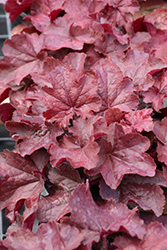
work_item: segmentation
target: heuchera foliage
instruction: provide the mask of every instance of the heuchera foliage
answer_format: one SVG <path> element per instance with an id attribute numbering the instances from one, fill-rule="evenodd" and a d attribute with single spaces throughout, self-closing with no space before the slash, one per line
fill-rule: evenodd
<path id="1" fill-rule="evenodd" d="M 0 1 L 5 3 L 5 10 L 10 13 L 11 21 L 15 20 L 24 10 L 27 14 L 21 31 L 5 41 L 3 48 L 4 57 L 0 60 L 0 116 L 16 145 L 14 151 L 4 150 L 0 155 L 0 210 L 6 208 L 6 217 L 10 220 L 11 224 L 6 233 L 7 237 L 0 244 L 0 249 L 19 250 L 17 249 L 31 250 L 54 249 L 61 250 L 120 249 L 148 250 L 150 249 L 163 250 L 167 248 L 167 209 L 165 198 L 167 191 L 167 106 L 166 102 L 167 92 L 167 30 L 165 20 L 166 9 L 157 9 L 148 17 L 135 18 L 134 14 L 141 8 L 137 0 L 24 0 Z M 33 225 L 38 219 L 38 228 L 34 232 Z M 19 213 L 24 204 L 25 209 L 23 214 Z M 9 96 L 9 103 L 5 102 Z"/>

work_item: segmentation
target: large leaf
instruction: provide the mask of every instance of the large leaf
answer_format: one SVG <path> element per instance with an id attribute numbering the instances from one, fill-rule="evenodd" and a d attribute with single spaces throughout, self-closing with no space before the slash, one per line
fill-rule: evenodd
<path id="1" fill-rule="evenodd" d="M 69 225 L 65 225 L 57 223 L 55 221 L 51 221 L 47 224 L 43 224 L 39 227 L 37 232 L 35 233 L 27 229 L 27 230 L 21 228 L 7 237 L 8 238 L 4 240 L 3 245 L 9 249 L 15 250 L 22 249 L 24 245 L 24 250 L 58 250 L 69 250 L 76 249 L 80 244 L 83 239 L 83 234 L 79 232 L 80 231 L 76 228 Z"/>
<path id="2" fill-rule="evenodd" d="M 0 211 L 7 206 L 7 215 L 9 219 L 13 222 L 15 218 L 15 211 L 19 211 L 25 202 L 26 208 L 24 214 L 25 220 L 37 210 L 39 197 L 43 189 L 43 181 L 42 177 L 39 173 L 39 169 L 38 168 L 30 157 L 23 158 L 19 154 L 6 150 L 0 154 L 0 201 L 1 199 L 0 207 Z M 30 221 L 31 226 L 27 225 L 31 228 L 33 221 Z"/>
<path id="3" fill-rule="evenodd" d="M 110 128 L 110 132 L 106 139 L 102 138 L 98 143 L 100 147 L 99 157 L 99 161 L 96 168 L 95 168 L 85 172 L 91 175 L 101 173 L 107 185 L 109 185 L 112 189 L 116 189 L 120 183 L 122 179 L 125 174 L 138 174 L 144 176 L 154 176 L 156 167 L 156 165 L 153 160 L 145 151 L 147 151 L 150 145 L 149 140 L 141 135 L 136 133 L 130 133 L 125 135 L 123 131 L 121 126 L 116 124 L 111 124 L 109 128 Z"/>
<path id="4" fill-rule="evenodd" d="M 60 140 L 59 145 L 54 144 L 50 147 L 49 151 L 51 155 L 51 163 L 54 168 L 57 165 L 61 162 L 65 160 L 69 161 L 74 168 L 85 167 L 83 168 L 89 169 L 94 168 L 96 165 L 98 161 L 99 146 L 98 145 L 95 141 L 94 135 L 95 133 L 97 138 L 101 133 L 105 134 L 105 131 L 98 131 L 98 122 L 99 118 L 95 117 L 92 117 L 88 119 L 84 119 L 80 118 L 76 120 L 73 121 L 73 126 L 69 128 L 69 131 L 70 135 L 66 135 Z M 104 126 L 103 129 L 105 129 Z"/>
<path id="5" fill-rule="evenodd" d="M 43 106 L 43 114 L 46 119 L 52 121 L 59 121 L 62 126 L 67 126 L 69 123 L 69 119 L 73 117 L 74 114 L 80 115 L 84 118 L 92 116 L 92 111 L 98 111 L 101 104 L 100 100 L 96 93 L 97 87 L 96 82 L 92 74 L 88 73 L 82 74 L 78 74 L 77 70 L 82 71 L 79 67 L 76 69 L 67 65 L 63 63 L 59 62 L 54 69 L 41 75 L 38 74 L 33 76 L 34 81 L 40 85 L 44 85 L 41 90 L 37 90 L 38 94 L 34 93 L 31 97 L 38 101 L 40 106 L 44 105 Z M 72 60 L 79 59 L 76 52 L 72 59 Z M 83 59 L 83 54 L 79 54 L 82 61 Z M 70 64 L 73 65 L 73 63 Z"/>
<path id="6" fill-rule="evenodd" d="M 31 15 L 27 16 L 25 19 L 27 20 L 31 20 L 33 24 L 36 28 L 38 30 L 41 32 L 43 32 L 51 23 L 54 20 L 61 10 L 63 10 L 63 6 L 64 0 L 39 0 L 37 1 L 33 1 L 31 8 Z"/>
<path id="7" fill-rule="evenodd" d="M 52 220 L 57 220 L 57 221 L 62 217 L 70 212 L 71 210 L 68 203 L 69 198 L 72 194 L 77 185 L 82 182 L 82 181 L 79 174 L 77 170 L 73 169 L 68 162 L 64 162 L 57 167 L 59 168 L 50 169 L 48 177 L 51 183 L 54 183 L 51 187 L 49 192 L 49 196 L 43 197 L 40 199 L 37 212 L 37 217 L 40 222 L 44 223 L 48 222 Z"/>
<path id="8" fill-rule="evenodd" d="M 126 206 L 122 204 L 116 205 L 113 200 L 109 200 L 108 202 L 97 205 L 94 201 L 90 192 L 88 184 L 80 184 L 74 191 L 73 195 L 69 199 L 69 203 L 71 210 L 71 218 L 67 219 L 71 223 L 83 229 L 82 232 L 88 230 L 93 233 L 92 237 L 89 237 L 89 235 L 85 234 L 85 238 L 83 244 L 89 241 L 89 242 L 97 241 L 101 234 L 106 234 L 120 231 L 124 230 L 132 236 L 136 236 L 141 239 L 144 237 L 145 231 L 145 227 L 142 220 L 136 217 L 136 208 L 130 211 Z"/>
<path id="9" fill-rule="evenodd" d="M 166 249 L 167 239 L 167 230 L 162 224 L 158 222 L 153 222 L 155 223 L 150 223 L 147 227 L 147 231 L 144 240 L 141 240 L 141 241 L 135 238 L 130 237 L 126 235 L 117 237 L 112 245 L 117 246 L 119 250 L 120 249 L 129 250 L 127 249 L 140 250 L 148 250 L 152 249 L 152 250 L 156 249 L 160 250 L 164 250 Z"/>
<path id="10" fill-rule="evenodd" d="M 108 186 L 107 186 L 103 180 L 101 180 L 100 185 L 100 193 L 103 199 L 113 198 L 116 202 L 119 202 L 127 204 L 132 201 L 139 205 L 142 209 L 147 210 L 151 210 L 157 215 L 155 216 L 159 216 L 162 214 L 164 205 L 165 205 L 165 198 L 163 194 L 163 190 L 159 186 L 167 187 L 167 173 L 165 168 L 162 172 L 158 170 L 157 169 L 156 175 L 152 177 L 145 177 L 137 175 L 125 175 L 119 187 L 115 190 L 112 189 Z"/>
<path id="11" fill-rule="evenodd" d="M 19 122 L 12 122 L 12 121 L 6 123 L 6 127 L 10 132 L 11 139 L 17 141 L 17 147 L 21 155 L 22 156 L 29 155 L 33 153 L 35 151 L 43 147 L 47 149 L 49 148 L 51 144 L 55 144 L 56 142 L 56 137 L 61 135 L 62 133 L 63 135 L 63 130 L 56 124 L 49 124 L 49 123 L 44 126 L 41 126 L 37 123 L 32 123 L 34 124 L 29 123 Z"/>
<path id="12" fill-rule="evenodd" d="M 0 62 L 0 78 L 1 86 L 3 86 L 3 90 L 10 86 L 18 86 L 25 77 L 29 75 L 33 72 L 39 71 L 40 67 L 40 63 L 42 64 L 43 59 L 47 56 L 44 52 L 39 53 L 43 48 L 43 36 L 35 33 L 31 34 L 21 33 L 23 34 L 15 35 L 10 39 L 7 39 L 4 44 L 3 49 L 2 49 L 5 56 L 4 56 Z"/>
<path id="13" fill-rule="evenodd" d="M 100 60 L 97 65 L 93 66 L 95 70 L 98 86 L 98 94 L 102 100 L 102 104 L 101 111 L 103 111 L 109 108 L 118 108 L 122 111 L 129 111 L 136 108 L 138 104 L 138 100 L 137 96 L 133 93 L 133 87 L 131 82 L 129 78 L 124 78 L 123 80 L 123 76 L 121 71 L 111 60 L 107 59 L 103 60 Z"/>
<path id="14" fill-rule="evenodd" d="M 138 92 L 142 91 L 146 91 L 147 89 L 153 85 L 154 81 L 151 74 L 153 72 L 159 71 L 161 69 L 167 65 L 161 60 L 156 58 L 153 53 L 151 54 L 146 53 L 142 51 L 135 50 L 129 49 L 124 57 L 123 56 L 118 58 L 116 55 L 114 58 L 112 58 L 115 64 L 120 68 L 123 73 L 123 75 L 128 77 L 132 79 L 133 85 L 136 91 Z"/>

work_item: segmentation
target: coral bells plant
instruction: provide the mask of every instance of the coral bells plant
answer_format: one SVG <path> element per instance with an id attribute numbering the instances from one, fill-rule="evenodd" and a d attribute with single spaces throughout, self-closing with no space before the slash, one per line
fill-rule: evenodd
<path id="1" fill-rule="evenodd" d="M 11 224 L 6 233 L 6 239 L 0 241 L 0 249 L 21 250 L 45 249 L 70 250 L 98 250 L 126 249 L 147 250 L 151 249 L 164 250 L 167 245 L 167 209 L 165 198 L 167 191 L 167 109 L 166 105 L 167 89 L 167 27 L 166 23 L 167 9 L 155 9 L 150 16 L 134 17 L 135 13 L 139 11 L 141 5 L 135 0 L 16 0 L 6 0 L 4 9 L 10 13 L 11 21 L 15 20 L 22 12 L 26 12 L 23 25 L 19 32 L 5 41 L 3 48 L 4 57 L 0 61 L 0 116 L 16 145 L 14 151 L 4 150 L 0 155 L 0 210 L 6 208 L 6 216 Z M 34 230 L 34 224 L 38 220 L 38 228 Z M 25 209 L 22 215 L 20 211 L 24 204 Z M 9 97 L 9 102 L 4 101 Z"/>

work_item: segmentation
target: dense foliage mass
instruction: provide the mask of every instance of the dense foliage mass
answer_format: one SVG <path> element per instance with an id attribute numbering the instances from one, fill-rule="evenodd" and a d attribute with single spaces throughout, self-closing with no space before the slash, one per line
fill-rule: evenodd
<path id="1" fill-rule="evenodd" d="M 27 14 L 21 29 L 3 44 L 3 52 L 4 56 L 0 62 L 0 110 L 1 118 L 10 132 L 12 140 L 16 141 L 16 148 L 12 151 L 5 150 L 0 155 L 0 210 L 6 207 L 6 216 L 12 224 L 7 230 L 6 239 L 0 242 L 0 249 L 16 250 L 20 249 L 29 250 L 51 249 L 64 250 L 116 249 L 121 250 L 147 250 L 151 249 L 164 250 L 167 245 L 167 225 L 165 195 L 167 191 L 167 109 L 165 103 L 167 95 L 167 29 L 166 20 L 167 12 L 165 8 L 157 9 L 148 17 L 134 18 L 134 14 L 139 10 L 139 3 L 134 0 L 6 0 L 5 10 L 10 13 L 11 21 L 15 20 L 24 10 Z M 39 219 L 38 228 L 35 233 L 33 227 L 35 219 Z M 22 216 L 19 212 L 24 204 L 26 208 Z M 10 103 L 4 103 L 9 96 Z"/>

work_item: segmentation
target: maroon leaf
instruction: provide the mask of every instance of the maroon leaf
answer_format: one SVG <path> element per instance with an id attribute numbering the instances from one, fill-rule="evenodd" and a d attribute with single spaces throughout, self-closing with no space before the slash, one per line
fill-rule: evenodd
<path id="1" fill-rule="evenodd" d="M 116 245 L 119 249 L 128 249 L 141 250 L 160 249 L 162 250 L 166 248 L 167 240 L 167 230 L 166 228 L 162 226 L 162 224 L 158 222 L 153 222 L 155 223 L 152 223 L 147 226 L 147 231 L 144 239 L 140 241 L 138 239 L 127 236 L 121 236 L 117 237 L 112 245 Z"/>
<path id="2" fill-rule="evenodd" d="M 165 168 L 164 168 L 163 172 L 162 172 L 158 170 L 156 171 L 156 175 L 153 177 L 144 177 L 137 175 L 126 175 L 117 189 L 118 190 L 114 190 L 107 186 L 103 180 L 100 183 L 100 193 L 102 197 L 102 198 L 107 199 L 112 198 L 117 202 L 119 202 L 127 204 L 132 201 L 139 205 L 142 209 L 147 210 L 151 210 L 157 215 L 155 216 L 159 216 L 162 214 L 164 205 L 165 205 L 165 198 L 163 194 L 163 192 L 160 186 L 167 187 L 167 172 Z"/>
<path id="3" fill-rule="evenodd" d="M 43 127 L 36 123 L 31 124 L 22 122 L 12 122 L 12 121 L 6 123 L 6 127 L 10 132 L 11 139 L 17 141 L 19 151 L 22 157 L 23 156 L 32 154 L 35 151 L 43 147 L 47 149 L 49 148 L 52 143 L 55 144 L 56 142 L 56 137 L 61 135 L 64 131 L 56 124 L 47 124 Z"/>
<path id="4" fill-rule="evenodd" d="M 3 123 L 5 123 L 7 121 L 12 119 L 12 116 L 15 109 L 10 103 L 3 103 L 5 104 L 1 104 L 0 107 L 0 114 L 1 118 L 0 118 Z"/>
<path id="5" fill-rule="evenodd" d="M 71 210 L 68 203 L 69 198 L 72 194 L 77 185 L 82 182 L 81 178 L 77 170 L 73 169 L 71 165 L 67 162 L 64 162 L 57 167 L 59 168 L 53 168 L 49 170 L 48 178 L 54 185 L 51 186 L 49 193 L 51 195 L 44 197 L 39 201 L 37 213 L 37 217 L 40 222 L 40 223 L 44 223 L 48 222 L 52 220 L 57 220 L 57 221 L 65 215 L 72 211 Z"/>
<path id="6" fill-rule="evenodd" d="M 99 147 L 98 145 L 94 140 L 93 136 L 91 136 L 84 146 L 84 142 L 75 136 L 67 136 L 65 135 L 61 141 L 60 140 L 59 146 L 55 144 L 56 145 L 51 145 L 49 152 L 51 155 L 51 163 L 53 167 L 54 167 L 65 160 L 70 162 L 71 165 L 75 168 L 83 167 L 87 169 L 90 169 L 95 167 L 98 161 L 98 157 Z"/>
<path id="7" fill-rule="evenodd" d="M 36 29 L 42 32 L 47 28 L 56 17 L 63 8 L 64 0 L 49 0 L 45 1 L 43 0 L 39 0 L 37 1 L 33 1 L 31 8 L 31 15 L 30 15 L 24 19 L 27 20 L 31 20 Z"/>
<path id="8" fill-rule="evenodd" d="M 122 113 L 118 108 L 113 108 L 115 109 L 108 109 L 105 113 L 105 118 L 107 122 L 107 125 L 111 125 L 109 124 L 116 122 L 120 123 L 120 122 L 124 117 L 123 111 Z"/>
<path id="9" fill-rule="evenodd" d="M 135 90 L 139 92 L 142 91 L 146 90 L 153 85 L 154 82 L 152 77 L 151 74 L 152 71 L 158 71 L 164 67 L 165 67 L 165 63 L 162 62 L 162 60 L 158 59 L 153 56 L 153 54 L 148 54 L 142 51 L 139 51 L 131 49 L 127 51 L 126 55 L 118 58 L 116 55 L 114 58 L 112 58 L 115 64 L 120 68 L 123 73 L 123 75 L 132 79 Z"/>
<path id="10" fill-rule="evenodd" d="M 108 127 L 110 128 L 110 132 L 107 137 L 107 139 L 101 139 L 98 143 L 100 147 L 99 157 L 99 161 L 96 168 L 86 171 L 87 174 L 92 175 L 99 173 L 101 173 L 107 185 L 109 185 L 112 189 L 116 189 L 120 183 L 122 179 L 125 174 L 138 174 L 144 176 L 154 176 L 156 167 L 156 165 L 153 160 L 149 155 L 144 152 L 148 150 L 150 143 L 148 139 L 139 134 L 132 133 L 125 135 L 123 131 L 121 126 L 116 124 L 112 124 Z"/>
<path id="11" fill-rule="evenodd" d="M 154 80 L 155 80 L 152 89 L 151 87 L 148 91 L 144 92 L 143 97 L 144 95 L 144 100 L 147 104 L 149 102 L 153 103 L 153 106 L 156 111 L 159 111 L 159 109 L 163 108 L 164 103 L 163 102 L 165 96 L 166 98 L 167 94 L 167 72 L 165 71 L 161 71 L 156 74 L 155 73 Z"/>
<path id="12" fill-rule="evenodd" d="M 83 238 L 83 234 L 79 232 L 80 231 L 76 228 L 69 225 L 64 225 L 54 222 L 56 221 L 51 221 L 47 224 L 43 224 L 39 227 L 37 232 L 35 233 L 31 232 L 30 230 L 20 229 L 8 236 L 4 241 L 4 246 L 5 246 L 13 250 L 15 250 L 24 247 L 25 250 L 35 250 L 33 249 L 39 250 L 44 249 L 48 250 L 52 249 L 59 250 L 69 250 L 76 249 L 80 244 Z"/>
<path id="13" fill-rule="evenodd" d="M 109 22 L 117 27 L 122 25 L 126 22 L 130 21 L 130 16 L 125 14 L 129 13 L 134 14 L 135 12 L 139 10 L 139 6 L 138 2 L 134 0 L 130 0 L 126 1 L 127 0 L 120 1 L 118 0 L 112 1 L 105 0 L 103 1 L 106 5 L 105 9 L 99 14 L 103 15 L 101 17 L 101 22 L 106 23 L 104 22 Z"/>
<path id="14" fill-rule="evenodd" d="M 92 116 L 92 111 L 98 111 L 101 104 L 99 97 L 96 94 L 97 86 L 94 77 L 90 74 L 80 74 L 81 70 L 79 66 L 77 69 L 75 69 L 63 63 L 59 62 L 55 68 L 49 72 L 46 71 L 46 74 L 33 76 L 34 81 L 40 84 L 45 85 L 42 90 L 38 90 L 38 94 L 35 93 L 35 96 L 32 95 L 31 98 L 33 98 L 39 102 L 40 108 L 43 104 L 43 114 L 45 118 L 51 121 L 57 121 L 61 123 L 61 125 L 66 127 L 69 123 L 69 119 L 73 117 L 74 114 L 80 115 L 84 118 Z M 74 60 L 79 60 L 78 55 L 76 52 L 74 57 L 70 57 Z M 82 61 L 83 61 L 83 54 L 79 54 Z M 75 64 L 71 62 L 71 65 L 75 65 Z M 79 70 L 79 72 L 76 71 Z"/>
<path id="15" fill-rule="evenodd" d="M 8 87 L 8 83 L 11 86 L 15 86 L 19 85 L 24 78 L 37 70 L 39 71 L 40 65 L 40 64 L 46 56 L 47 55 L 43 52 L 40 53 L 41 49 L 43 49 L 43 39 L 42 35 L 37 35 L 36 33 L 30 34 L 23 33 L 19 35 L 15 35 L 10 39 L 12 40 L 7 39 L 4 44 L 3 49 L 4 56 L 0 62 L 0 80 L 4 86 Z"/>
<path id="16" fill-rule="evenodd" d="M 122 111 L 128 111 L 136 108 L 138 104 L 138 100 L 137 96 L 133 93 L 133 87 L 131 82 L 130 79 L 126 78 L 123 79 L 123 76 L 121 71 L 111 60 L 107 59 L 103 60 L 102 60 L 95 66 L 97 67 L 94 66 L 96 72 L 96 76 L 98 85 L 98 94 L 100 97 L 102 101 L 102 106 L 101 111 L 103 111 L 109 108 L 118 108 Z"/>
<path id="17" fill-rule="evenodd" d="M 94 201 L 90 192 L 88 185 L 80 184 L 74 191 L 73 195 L 69 199 L 69 203 L 71 210 L 72 215 L 71 218 L 71 223 L 74 223 L 80 227 L 84 229 L 88 229 L 92 231 L 96 232 L 96 237 L 102 233 L 104 234 L 110 232 L 110 233 L 115 232 L 121 231 L 121 228 L 133 236 L 136 236 L 141 239 L 144 237 L 145 231 L 145 227 L 142 221 L 136 215 L 136 208 L 130 211 L 126 206 L 122 204 L 116 205 L 113 200 L 109 200 L 108 202 L 97 205 Z M 93 243 L 93 236 L 91 240 Z M 88 239 L 84 239 L 85 242 Z"/>
<path id="18" fill-rule="evenodd" d="M 11 89 L 10 88 L 6 88 L 6 85 L 5 84 L 1 84 L 0 87 L 0 94 L 1 92 L 0 97 L 0 103 L 4 101 L 5 99 L 9 97 L 9 93 Z"/>
<path id="19" fill-rule="evenodd" d="M 15 20 L 22 12 L 28 9 L 31 5 L 33 1 L 34 0 L 20 0 L 22 1 L 13 0 L 15 1 L 11 0 L 7 0 L 5 6 L 5 11 L 10 13 L 10 18 L 11 22 Z"/>
<path id="20" fill-rule="evenodd" d="M 165 163 L 166 165 L 167 163 L 167 119 L 166 117 L 162 119 L 161 122 L 157 121 L 154 122 L 154 127 L 153 131 L 155 135 L 156 135 L 160 142 L 158 142 L 158 145 L 156 150 L 158 154 L 158 160 Z"/>
<path id="21" fill-rule="evenodd" d="M 41 192 L 43 188 L 43 182 L 42 178 L 40 174 L 35 175 L 35 171 L 39 172 L 38 168 L 31 159 L 30 157 L 22 158 L 19 154 L 6 150 L 0 154 L 1 163 L 0 174 L 0 201 L 1 199 L 0 207 L 0 211 L 7 206 L 7 215 L 9 219 L 13 222 L 15 218 L 15 211 L 20 210 L 25 200 L 26 209 L 24 215 L 25 220 L 37 210 L 38 202 Z"/>

